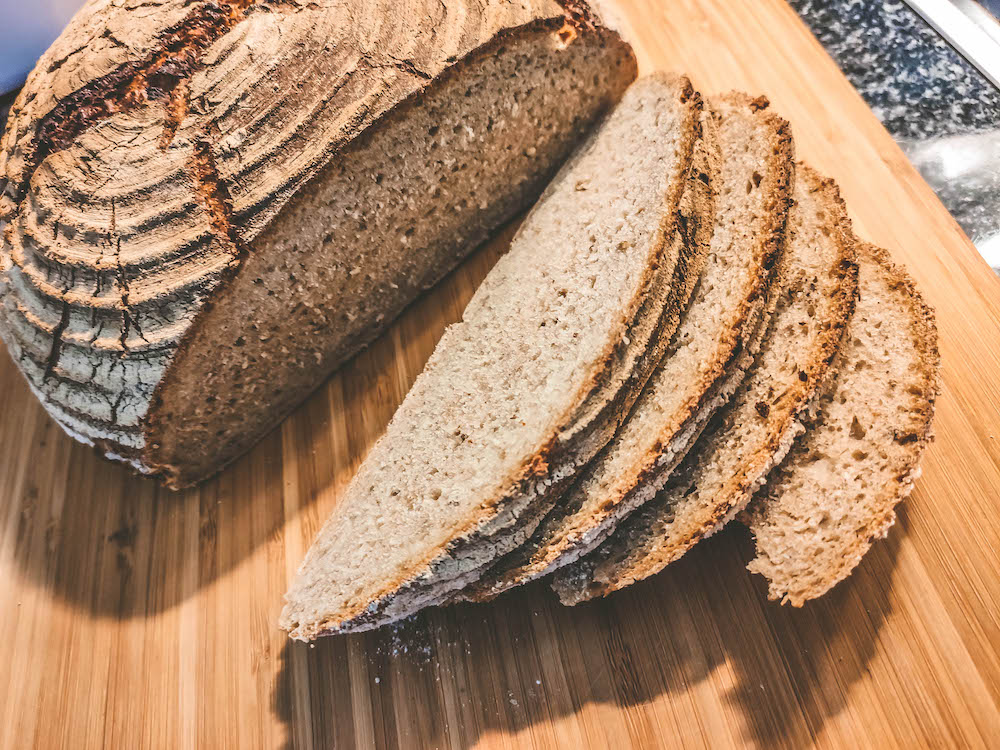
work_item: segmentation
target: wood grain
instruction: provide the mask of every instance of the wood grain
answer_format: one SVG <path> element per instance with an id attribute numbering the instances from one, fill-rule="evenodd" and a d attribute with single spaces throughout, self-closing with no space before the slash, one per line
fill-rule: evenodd
<path id="1" fill-rule="evenodd" d="M 449 748 L 662 747 L 987 747 L 1000 737 L 1000 295 L 998 280 L 791 9 L 779 1 L 629 0 L 623 4 L 643 66 L 687 70 L 706 93 L 737 87 L 766 94 L 793 126 L 800 155 L 840 182 L 860 235 L 887 247 L 907 266 L 938 315 L 944 384 L 936 424 L 937 440 L 924 459 L 924 473 L 888 539 L 874 547 L 853 576 L 826 597 L 797 611 L 766 602 L 764 583 L 743 570 L 752 550 L 745 532 L 733 528 L 709 540 L 652 580 L 593 604 L 565 610 L 538 584 L 486 604 L 428 612 L 398 629 L 323 640 L 314 647 L 287 643 L 275 625 L 283 593 L 310 540 L 371 442 L 387 421 L 443 330 L 504 247 L 510 232 L 472 258 L 331 381 L 247 458 L 199 489 L 174 496 L 75 445 L 45 416 L 8 359 L 0 361 L 0 662 L 8 678 L 0 686 L 0 747 L 445 747 Z"/>

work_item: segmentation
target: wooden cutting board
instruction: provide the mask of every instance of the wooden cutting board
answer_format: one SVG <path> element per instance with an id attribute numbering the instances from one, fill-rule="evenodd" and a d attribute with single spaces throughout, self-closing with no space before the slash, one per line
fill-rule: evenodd
<path id="1" fill-rule="evenodd" d="M 789 6 L 778 0 L 629 0 L 621 8 L 644 69 L 685 69 L 706 94 L 736 87 L 765 94 L 793 124 L 799 155 L 840 182 L 860 235 L 885 246 L 909 268 L 938 314 L 944 383 L 936 424 L 938 439 L 924 459 L 924 473 L 887 541 L 877 544 L 850 580 L 800 611 L 766 602 L 764 581 L 745 572 L 751 544 L 743 529 L 729 528 L 653 579 L 592 605 L 562 609 L 543 585 L 512 593 L 491 604 L 429 612 L 396 629 L 322 640 L 313 647 L 289 643 L 275 625 L 285 589 L 315 532 L 421 367 L 447 323 L 455 320 L 511 233 L 481 251 L 415 306 L 372 347 L 339 373 L 247 458 L 198 490 L 174 495 L 101 460 L 63 435 L 37 404 L 5 355 L 0 360 L 0 674 L 0 745 L 5 748 L 181 748 L 331 747 L 472 748 L 817 746 L 830 747 L 996 746 L 1000 730 L 1000 283 Z"/>

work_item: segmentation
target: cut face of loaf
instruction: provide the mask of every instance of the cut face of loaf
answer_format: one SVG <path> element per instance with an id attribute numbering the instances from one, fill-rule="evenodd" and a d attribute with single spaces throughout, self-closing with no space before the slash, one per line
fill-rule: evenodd
<path id="1" fill-rule="evenodd" d="M 680 237 L 698 215 L 712 215 L 705 175 L 692 170 L 701 113 L 701 101 L 685 78 L 655 75 L 633 84 L 619 105 L 562 168 L 516 234 L 508 254 L 499 261 L 471 300 L 461 322 L 449 328 L 379 441 L 375 444 L 312 546 L 288 595 L 280 623 L 296 639 L 379 626 L 446 598 L 530 533 L 553 493 L 606 443 L 655 363 L 672 288 L 690 258 Z"/>
<path id="2" fill-rule="evenodd" d="M 715 418 L 658 495 L 627 518 L 603 544 L 587 556 L 557 572 L 552 585 L 562 602 L 570 605 L 615 591 L 661 570 L 743 508 L 775 462 L 785 454 L 801 427 L 796 418 L 817 391 L 837 350 L 854 304 L 857 286 L 854 242 L 844 206 L 835 185 L 801 164 L 797 167 L 794 190 L 795 204 L 790 215 L 785 254 L 780 271 L 782 294 L 756 361 L 731 401 Z"/>
<path id="3" fill-rule="evenodd" d="M 825 593 L 853 570 L 875 539 L 885 537 L 895 518 L 894 506 L 908 495 L 918 474 L 918 462 L 930 439 L 935 400 L 940 389 L 937 334 L 932 311 L 925 305 L 908 276 L 891 262 L 884 250 L 863 244 L 859 254 L 859 299 L 843 345 L 833 364 L 833 376 L 803 437 L 795 445 L 745 511 L 743 519 L 755 536 L 757 554 L 747 567 L 769 579 L 769 597 L 798 606 Z"/>
<path id="4" fill-rule="evenodd" d="M 781 251 L 791 190 L 792 142 L 788 123 L 767 111 L 767 100 L 732 94 L 710 101 L 710 131 L 716 135 L 720 161 L 716 218 L 709 255 L 694 295 L 667 354 L 652 375 L 629 416 L 616 435 L 557 504 L 528 541 L 501 560 L 462 594 L 470 600 L 484 600 L 570 563 L 597 546 L 625 516 L 651 498 L 659 489 L 716 407 L 731 395 L 752 360 L 751 352 L 774 308 L 774 270 Z"/>
<path id="5" fill-rule="evenodd" d="M 350 355 L 373 338 L 414 296 L 437 280 L 492 230 L 534 199 L 573 146 L 636 76 L 632 51 L 578 2 L 569 10 L 550 0 L 523 3 L 413 0 L 406 2 L 273 2 L 165 2 L 135 6 L 91 1 L 34 70 L 11 113 L 0 157 L 2 218 L 7 224 L 0 266 L 0 334 L 29 383 L 53 417 L 73 435 L 178 487 L 201 480 L 247 449 Z"/>

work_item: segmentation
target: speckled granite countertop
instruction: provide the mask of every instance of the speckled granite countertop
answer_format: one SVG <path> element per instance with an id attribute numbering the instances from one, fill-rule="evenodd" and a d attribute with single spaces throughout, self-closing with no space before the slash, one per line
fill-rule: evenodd
<path id="1" fill-rule="evenodd" d="M 1000 268 L 1000 91 L 905 3 L 897 0 L 788 0 L 879 117 L 991 265 Z"/>

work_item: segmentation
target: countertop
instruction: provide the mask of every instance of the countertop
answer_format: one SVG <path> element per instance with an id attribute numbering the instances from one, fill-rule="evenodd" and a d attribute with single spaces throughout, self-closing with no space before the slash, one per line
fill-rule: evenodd
<path id="1" fill-rule="evenodd" d="M 1000 91 L 905 3 L 898 0 L 788 0 L 895 139 L 990 264 L 1000 271 Z"/>

